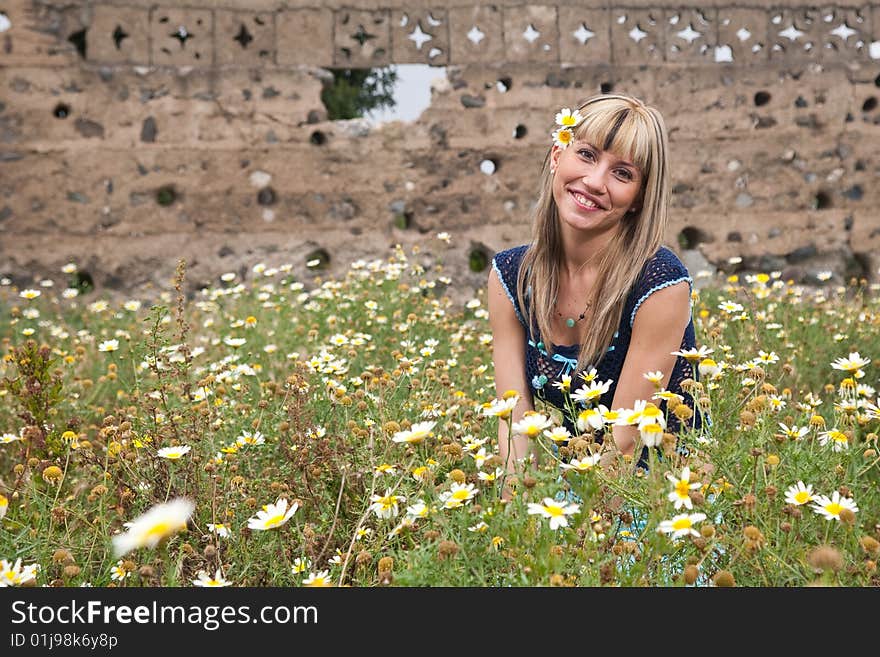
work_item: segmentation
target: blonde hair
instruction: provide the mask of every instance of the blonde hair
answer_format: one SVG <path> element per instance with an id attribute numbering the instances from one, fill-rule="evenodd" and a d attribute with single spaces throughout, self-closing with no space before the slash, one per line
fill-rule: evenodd
<path id="1" fill-rule="evenodd" d="M 597 268 L 598 275 L 591 294 L 592 327 L 581 347 L 578 359 L 578 371 L 597 364 L 606 353 L 618 328 L 627 296 L 646 262 L 660 248 L 667 222 L 667 211 L 670 192 L 666 128 L 660 112 L 633 97 L 621 94 L 607 94 L 588 98 L 578 109 L 583 118 L 575 130 L 574 138 L 586 141 L 605 151 L 611 151 L 638 166 L 642 173 L 642 187 L 636 202 L 637 211 L 622 218 L 619 227 L 600 255 Z M 557 207 L 552 190 L 553 176 L 550 170 L 551 151 L 547 152 L 543 164 L 540 196 L 532 214 L 532 240 L 524 255 L 517 280 L 517 293 L 521 309 L 528 307 L 527 319 L 530 327 L 536 326 L 542 336 L 549 336 L 559 285 L 559 272 L 564 258 Z M 545 347 L 552 355 L 552 345 L 545 339 Z"/>

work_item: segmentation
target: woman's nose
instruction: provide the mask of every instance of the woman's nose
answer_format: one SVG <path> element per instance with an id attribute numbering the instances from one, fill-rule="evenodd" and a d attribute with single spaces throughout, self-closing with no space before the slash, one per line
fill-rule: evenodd
<path id="1" fill-rule="evenodd" d="M 606 187 L 604 178 L 604 174 L 601 170 L 597 168 L 589 174 L 583 176 L 582 179 L 587 188 L 600 194 L 604 193 L 606 191 Z"/>

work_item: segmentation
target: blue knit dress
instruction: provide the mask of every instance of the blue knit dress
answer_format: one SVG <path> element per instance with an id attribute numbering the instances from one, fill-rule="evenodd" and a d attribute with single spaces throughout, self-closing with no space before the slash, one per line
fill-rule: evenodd
<path id="1" fill-rule="evenodd" d="M 492 265 L 525 331 L 526 376 L 535 398 L 543 401 L 562 411 L 566 427 L 573 435 L 577 435 L 576 425 L 565 402 L 566 394 L 552 384 L 561 380 L 563 375 L 572 376 L 572 391 L 583 382 L 577 379 L 576 368 L 580 345 L 553 345 L 553 356 L 549 354 L 536 326 L 527 326 L 528 309 L 521 308 L 516 295 L 518 272 L 528 245 L 522 245 L 494 254 Z M 618 328 L 604 358 L 596 365 L 598 381 L 612 380 L 609 390 L 598 401 L 610 409 L 632 335 L 632 328 L 638 308 L 653 293 L 666 287 L 685 281 L 692 287 L 692 280 L 685 266 L 669 248 L 661 247 L 645 264 L 634 286 L 628 294 Z M 694 404 L 692 396 L 681 389 L 681 382 L 688 378 L 696 378 L 693 368 L 687 360 L 678 355 L 666 390 L 679 394 L 693 410 Z M 695 348 L 695 333 L 692 319 L 687 326 L 682 339 L 680 350 Z M 667 426 L 669 431 L 676 432 L 682 427 L 676 415 L 669 414 Z M 696 412 L 687 426 L 699 427 L 702 421 Z M 657 404 L 665 412 L 666 402 Z"/>

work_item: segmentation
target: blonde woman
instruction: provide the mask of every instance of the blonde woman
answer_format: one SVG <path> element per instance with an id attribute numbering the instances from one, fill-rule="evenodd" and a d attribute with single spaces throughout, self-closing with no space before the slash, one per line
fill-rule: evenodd
<path id="1" fill-rule="evenodd" d="M 563 109 L 556 116 L 557 129 L 543 165 L 540 194 L 533 215 L 532 243 L 496 253 L 487 287 L 497 395 L 513 389 L 520 395 L 512 417 L 517 423 L 539 398 L 563 411 L 571 435 L 581 434 L 568 396 L 590 380 L 609 383 L 608 389 L 590 404 L 610 409 L 633 408 L 638 400 L 652 401 L 658 385 L 678 394 L 692 407 L 694 401 L 681 387 L 682 381 L 694 375 L 690 362 L 675 353 L 696 347 L 690 300 L 692 279 L 678 257 L 661 243 L 666 225 L 670 189 L 666 131 L 660 112 L 630 96 L 613 94 L 591 97 L 575 110 Z M 499 425 L 499 452 L 511 472 L 529 452 L 528 439 L 520 435 L 508 440 L 506 422 Z M 617 450 L 632 455 L 639 434 L 636 426 L 614 426 L 611 430 Z M 677 419 L 669 413 L 669 431 L 679 428 Z"/>

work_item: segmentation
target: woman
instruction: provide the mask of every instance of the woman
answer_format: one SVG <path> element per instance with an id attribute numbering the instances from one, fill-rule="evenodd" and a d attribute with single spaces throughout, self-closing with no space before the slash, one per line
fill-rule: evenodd
<path id="1" fill-rule="evenodd" d="M 578 376 L 597 368 L 592 380 L 611 383 L 598 402 L 609 409 L 634 408 L 638 400 L 652 401 L 658 384 L 681 396 L 692 409 L 692 397 L 680 388 L 683 380 L 693 376 L 692 366 L 678 353 L 695 347 L 690 298 L 692 280 L 683 264 L 661 241 L 666 227 L 670 185 L 665 124 L 658 111 L 629 96 L 616 94 L 592 97 L 574 111 L 565 109 L 557 114 L 554 142 L 543 162 L 540 195 L 533 216 L 533 242 L 495 254 L 488 282 L 488 302 L 497 395 L 514 389 L 520 396 L 512 415 L 514 424 L 533 408 L 536 396 L 564 411 L 566 429 L 579 435 L 565 384 L 571 393 L 589 377 Z M 507 423 L 499 422 L 499 451 L 509 470 L 529 454 L 528 438 L 518 435 L 509 440 Z M 612 433 L 617 450 L 632 455 L 640 431 L 634 426 L 613 426 Z M 669 430 L 678 429 L 678 420 L 669 413 Z"/>

